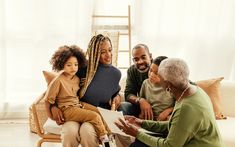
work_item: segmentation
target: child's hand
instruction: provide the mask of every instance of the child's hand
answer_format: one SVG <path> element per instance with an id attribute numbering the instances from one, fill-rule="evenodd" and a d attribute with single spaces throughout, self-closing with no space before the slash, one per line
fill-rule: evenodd
<path id="1" fill-rule="evenodd" d="M 157 118 L 157 121 L 163 121 L 167 120 L 168 115 L 169 114 L 163 111 L 162 114 L 161 112 Z"/>
<path id="2" fill-rule="evenodd" d="M 51 113 L 52 113 L 53 120 L 55 120 L 58 125 L 60 125 L 64 123 L 65 121 L 63 114 L 61 110 L 55 106 L 54 105 L 51 109 Z"/>
<path id="3" fill-rule="evenodd" d="M 159 77 L 155 74 L 154 73 L 150 73 L 149 78 L 148 78 L 150 82 L 155 84 L 160 82 L 160 81 Z"/>
<path id="4" fill-rule="evenodd" d="M 160 113 L 157 119 L 157 121 L 163 121 L 168 120 L 171 113 L 173 111 L 173 107 L 171 107 L 164 110 L 164 111 Z"/>

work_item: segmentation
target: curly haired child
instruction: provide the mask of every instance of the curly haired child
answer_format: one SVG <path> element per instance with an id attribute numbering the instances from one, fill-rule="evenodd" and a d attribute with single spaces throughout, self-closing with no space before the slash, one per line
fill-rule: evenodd
<path id="1" fill-rule="evenodd" d="M 45 97 L 45 104 L 47 113 L 50 118 L 53 118 L 52 114 L 50 110 L 50 105 L 56 103 L 63 113 L 65 121 L 75 121 L 81 123 L 86 122 L 90 122 L 94 127 L 102 143 L 104 144 L 110 140 L 107 135 L 110 131 L 100 115 L 96 107 L 87 103 L 84 105 L 81 101 L 80 103 L 77 95 L 77 91 L 81 88 L 79 87 L 80 79 L 75 75 L 79 68 L 86 66 L 87 62 L 85 55 L 79 47 L 75 46 L 62 46 L 54 53 L 50 61 L 53 70 L 59 72 L 59 75 L 55 78 L 52 81 L 49 85 Z"/>

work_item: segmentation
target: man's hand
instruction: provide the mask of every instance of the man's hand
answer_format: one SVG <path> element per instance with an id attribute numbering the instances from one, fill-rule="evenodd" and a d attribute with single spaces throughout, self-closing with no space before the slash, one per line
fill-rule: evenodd
<path id="1" fill-rule="evenodd" d="M 64 123 L 64 119 L 63 114 L 61 110 L 55 106 L 52 106 L 51 109 L 52 116 L 53 120 L 55 120 L 58 125 L 60 125 Z"/>
<path id="2" fill-rule="evenodd" d="M 141 98 L 139 102 L 140 106 L 141 112 L 139 117 L 142 119 L 151 120 L 153 119 L 153 116 L 152 107 L 146 99 L 142 98 Z"/>

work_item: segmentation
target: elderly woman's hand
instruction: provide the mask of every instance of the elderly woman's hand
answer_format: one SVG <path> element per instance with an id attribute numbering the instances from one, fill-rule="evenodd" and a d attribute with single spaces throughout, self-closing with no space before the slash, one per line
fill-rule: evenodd
<path id="1" fill-rule="evenodd" d="M 140 119 L 133 116 L 127 115 L 124 116 L 124 117 L 127 122 L 131 124 L 133 124 L 138 127 L 142 127 L 141 126 L 143 120 Z"/>
<path id="2" fill-rule="evenodd" d="M 118 121 L 114 122 L 117 127 L 123 132 L 134 137 L 136 137 L 138 132 L 139 127 L 134 125 L 135 124 L 132 124 L 120 118 L 119 117 Z"/>

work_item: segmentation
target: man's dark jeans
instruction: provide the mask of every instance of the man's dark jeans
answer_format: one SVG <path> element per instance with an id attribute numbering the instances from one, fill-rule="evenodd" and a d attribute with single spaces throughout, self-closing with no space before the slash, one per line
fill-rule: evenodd
<path id="1" fill-rule="evenodd" d="M 136 105 L 129 102 L 121 102 L 121 105 L 119 106 L 118 111 L 122 111 L 123 113 L 123 115 L 130 115 L 134 116 L 138 118 L 140 113 L 140 109 L 139 105 Z"/>

